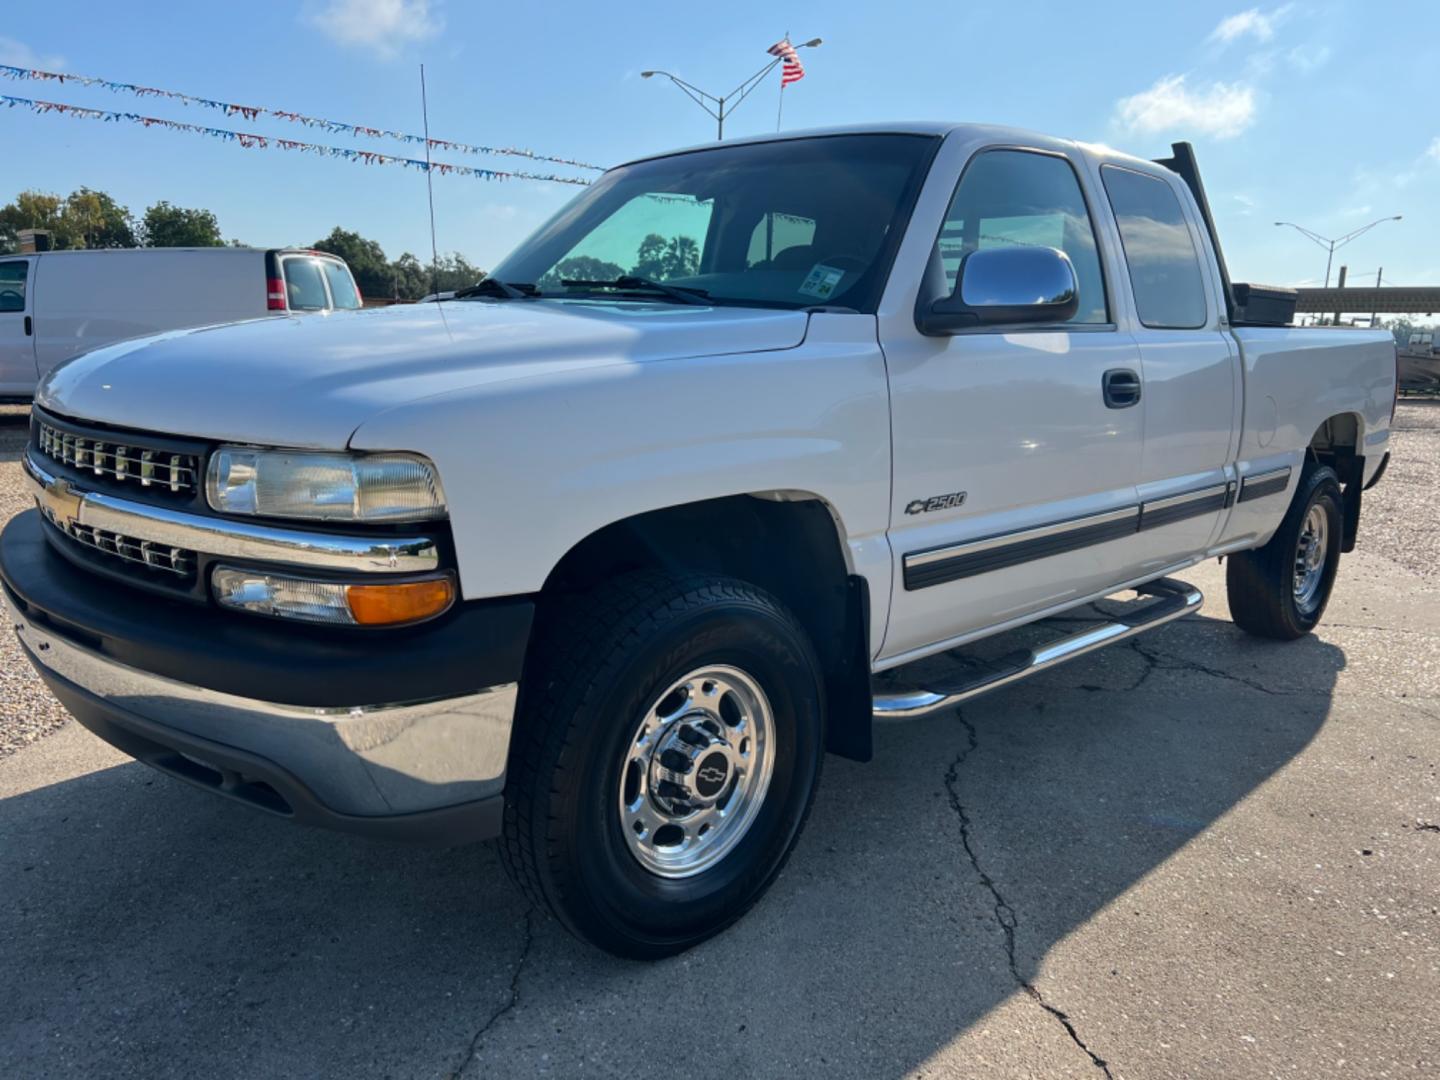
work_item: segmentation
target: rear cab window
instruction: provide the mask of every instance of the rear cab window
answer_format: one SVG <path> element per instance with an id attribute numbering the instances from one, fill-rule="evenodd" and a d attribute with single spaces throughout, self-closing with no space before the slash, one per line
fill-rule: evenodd
<path id="1" fill-rule="evenodd" d="M 28 260 L 14 260 L 12 261 L 0 261 L 0 313 L 23 313 L 26 309 L 26 289 L 28 273 Z"/>
<path id="2" fill-rule="evenodd" d="M 1106 165 L 1100 172 L 1119 230 L 1139 319 L 1146 328 L 1173 329 L 1197 329 L 1205 326 L 1209 317 L 1201 262 L 1179 200 L 1171 186 L 1161 179 L 1121 167 Z"/>

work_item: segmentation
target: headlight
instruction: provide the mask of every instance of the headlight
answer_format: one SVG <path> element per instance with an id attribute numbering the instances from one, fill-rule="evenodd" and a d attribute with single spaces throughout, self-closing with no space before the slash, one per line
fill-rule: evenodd
<path id="1" fill-rule="evenodd" d="M 444 495 L 433 466 L 420 456 L 397 453 L 356 455 L 230 447 L 221 447 L 210 456 L 206 486 L 210 507 L 223 513 L 333 521 L 378 522 L 408 522 L 444 517 L 446 510 Z"/>
<path id="2" fill-rule="evenodd" d="M 218 566 L 212 577 L 212 591 L 220 607 L 314 623 L 357 626 L 397 626 L 423 621 L 445 612 L 455 600 L 454 581 L 449 575 L 399 583 L 347 584 Z"/>

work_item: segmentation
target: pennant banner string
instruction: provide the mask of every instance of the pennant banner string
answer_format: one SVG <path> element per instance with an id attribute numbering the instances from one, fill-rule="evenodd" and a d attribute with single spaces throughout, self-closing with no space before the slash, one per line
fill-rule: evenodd
<path id="1" fill-rule="evenodd" d="M 37 114 L 54 113 L 83 119 L 135 123 L 147 128 L 156 127 L 206 136 L 236 143 L 245 148 L 273 148 L 339 158 L 364 164 L 393 165 L 445 175 L 454 174 L 488 180 L 531 180 L 583 186 L 590 184 L 586 178 L 483 168 L 415 159 L 362 150 L 299 141 L 211 127 L 130 113 L 115 112 L 0 94 L 0 105 L 9 108 L 24 107 Z"/>
<path id="2" fill-rule="evenodd" d="M 0 64 L 0 76 L 14 80 L 52 81 L 87 86 L 99 86 L 112 92 L 131 94 L 138 97 L 163 98 L 218 111 L 227 116 L 239 115 L 250 121 L 266 116 L 337 134 L 393 139 L 422 147 L 427 141 L 423 136 L 324 119 L 289 111 L 229 103 L 172 91 L 103 79 Z M 493 155 L 512 156 L 596 171 L 604 171 L 604 167 L 571 159 L 541 154 L 519 147 L 493 147 L 433 138 L 428 140 L 432 148 L 475 155 Z"/>

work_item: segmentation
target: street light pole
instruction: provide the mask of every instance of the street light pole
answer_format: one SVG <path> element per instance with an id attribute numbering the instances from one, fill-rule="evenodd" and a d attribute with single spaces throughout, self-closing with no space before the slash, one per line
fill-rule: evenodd
<path id="1" fill-rule="evenodd" d="M 1403 215 L 1397 215 L 1381 218 L 1338 238 L 1333 239 L 1322 236 L 1293 222 L 1275 221 L 1275 226 L 1287 226 L 1295 229 L 1307 238 L 1327 249 L 1327 266 L 1325 280 L 1325 288 L 1329 287 L 1334 252 L 1367 231 L 1385 222 L 1402 220 Z"/>
<path id="2" fill-rule="evenodd" d="M 712 95 L 694 86 L 670 72 L 661 70 L 649 70 L 641 72 L 641 77 L 648 79 L 658 75 L 667 78 L 717 121 L 717 140 L 723 140 L 724 122 L 750 93 L 783 59 L 777 56 L 761 69 L 740 83 L 735 89 L 723 96 Z M 815 38 L 795 46 L 796 49 L 817 47 L 822 44 L 822 39 Z"/>

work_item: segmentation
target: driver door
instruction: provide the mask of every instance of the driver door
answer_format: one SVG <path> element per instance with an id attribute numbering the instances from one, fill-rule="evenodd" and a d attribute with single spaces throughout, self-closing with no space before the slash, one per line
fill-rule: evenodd
<path id="1" fill-rule="evenodd" d="M 33 330 L 31 268 L 34 260 L 23 258 L 0 258 L 0 397 L 32 397 L 37 383 L 37 372 Z"/>
<path id="2" fill-rule="evenodd" d="M 1064 152 L 1009 148 L 983 150 L 969 159 L 949 203 L 930 257 L 928 295 L 939 297 L 953 291 L 962 259 L 968 252 L 997 247 L 1052 247 L 1065 252 L 1074 268 L 1079 305 L 1069 322 L 962 329 L 948 336 L 924 336 L 910 319 L 884 322 L 881 333 L 892 393 L 893 480 L 890 539 L 895 564 L 889 629 L 877 660 L 888 667 L 953 643 L 968 634 L 1013 622 L 1124 580 L 1134 554 L 1145 403 L 1138 389 L 1141 362 L 1133 337 L 1119 332 L 1113 320 L 1095 222 L 1077 170 Z M 1130 395 L 1112 393 L 1117 371 L 1135 381 Z"/>

